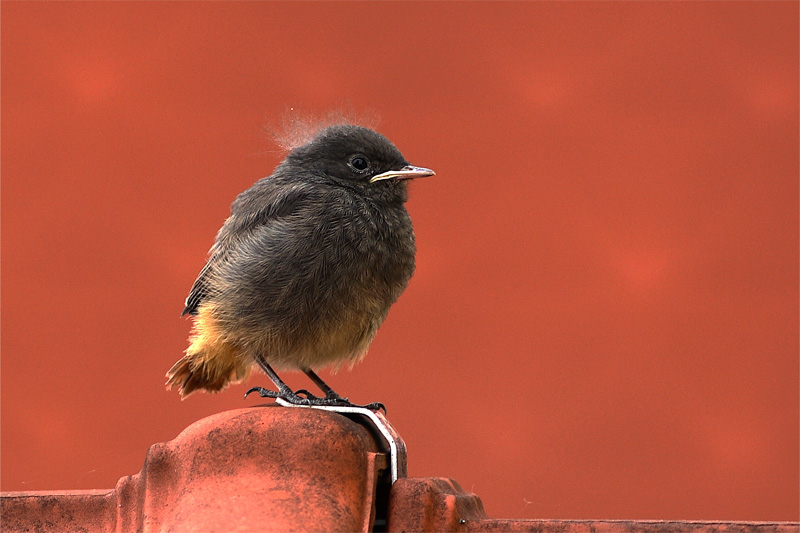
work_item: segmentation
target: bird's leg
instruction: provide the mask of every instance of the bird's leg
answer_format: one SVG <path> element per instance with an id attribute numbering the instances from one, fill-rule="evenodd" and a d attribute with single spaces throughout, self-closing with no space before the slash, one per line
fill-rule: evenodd
<path id="1" fill-rule="evenodd" d="M 292 391 L 263 358 L 260 354 L 256 354 L 256 360 L 259 365 L 278 389 L 278 392 L 260 387 L 253 387 L 245 393 L 245 397 L 254 392 L 258 392 L 261 397 L 280 398 L 292 404 L 299 405 L 310 405 L 310 400 L 302 397 Z"/>
<path id="2" fill-rule="evenodd" d="M 351 403 L 347 398 L 343 398 L 321 379 L 314 371 L 309 368 L 303 368 L 302 370 L 326 396 L 321 398 L 312 395 L 307 391 L 303 391 L 312 405 L 357 407 L 375 410 L 382 409 L 386 414 L 386 408 L 381 402 L 375 402 L 365 405 L 359 405 Z"/>
<path id="3" fill-rule="evenodd" d="M 325 399 L 336 400 L 340 400 L 346 402 L 350 401 L 349 400 L 340 396 L 311 369 L 309 368 L 304 368 L 303 371 L 325 395 Z"/>
<path id="4" fill-rule="evenodd" d="M 261 397 L 278 398 L 294 405 L 315 406 L 340 406 L 365 408 L 375 410 L 382 409 L 386 414 L 386 409 L 384 405 L 378 402 L 362 405 L 353 404 L 346 398 L 341 397 L 314 372 L 307 367 L 301 370 L 325 393 L 325 397 L 317 397 L 305 389 L 301 389 L 296 392 L 292 391 L 264 359 L 260 354 L 256 354 L 256 360 L 259 365 L 275 385 L 278 392 L 260 387 L 253 387 L 245 393 L 245 397 L 254 392 L 258 392 Z M 306 397 L 300 396 L 301 393 Z"/>

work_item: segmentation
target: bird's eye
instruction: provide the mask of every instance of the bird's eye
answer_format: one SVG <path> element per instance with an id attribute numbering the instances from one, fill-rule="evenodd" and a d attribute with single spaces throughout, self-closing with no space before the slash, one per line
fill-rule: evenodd
<path id="1" fill-rule="evenodd" d="M 358 155 L 351 158 L 349 162 L 349 166 L 353 169 L 358 172 L 363 172 L 369 169 L 370 165 L 369 161 L 363 156 Z"/>

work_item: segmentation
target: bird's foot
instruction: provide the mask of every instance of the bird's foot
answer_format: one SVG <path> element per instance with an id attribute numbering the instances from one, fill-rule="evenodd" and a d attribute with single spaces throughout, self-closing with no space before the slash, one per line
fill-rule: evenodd
<path id="1" fill-rule="evenodd" d="M 383 410 L 384 414 L 386 414 L 386 408 L 381 402 L 375 402 L 364 405 L 355 404 L 349 401 L 349 399 L 340 396 L 332 390 L 323 397 L 319 397 L 314 395 L 305 389 L 297 390 L 297 394 L 303 394 L 311 403 L 311 405 L 322 406 L 345 407 L 349 407 L 364 408 L 372 410 Z"/>
<path id="2" fill-rule="evenodd" d="M 303 397 L 295 393 L 289 389 L 279 391 L 275 391 L 261 387 L 254 387 L 245 392 L 245 399 L 250 393 L 257 392 L 262 397 L 280 399 L 294 405 L 306 405 L 304 406 L 312 405 L 309 399 Z"/>
<path id="3" fill-rule="evenodd" d="M 306 389 L 300 389 L 294 393 L 290 390 L 278 392 L 260 387 L 254 387 L 246 392 L 245 397 L 254 392 L 258 392 L 261 397 L 279 398 L 293 405 L 312 406 L 343 407 L 349 407 L 364 408 L 372 410 L 383 410 L 384 414 L 387 412 L 385 406 L 379 402 L 375 402 L 364 405 L 355 404 L 333 392 L 323 397 L 316 396 Z"/>

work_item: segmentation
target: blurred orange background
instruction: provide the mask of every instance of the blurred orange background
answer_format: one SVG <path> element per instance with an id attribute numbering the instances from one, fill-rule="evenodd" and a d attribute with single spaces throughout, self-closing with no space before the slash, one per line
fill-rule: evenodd
<path id="1" fill-rule="evenodd" d="M 119 477 L 138 472 L 150 444 L 171 439 L 189 424 L 209 414 L 264 402 L 241 397 L 247 387 L 269 383 L 261 374 L 218 395 L 195 395 L 185 401 L 164 389 L 164 374 L 187 346 L 190 321 L 179 318 L 185 298 L 234 196 L 271 171 L 283 156 L 262 128 L 279 123 L 286 108 L 310 115 L 340 109 L 381 117 L 379 127 L 412 163 L 436 169 L 437 177 L 413 183 L 409 205 L 419 242 L 417 273 L 373 343 L 369 357 L 352 371 L 321 375 L 338 391 L 358 402 L 382 401 L 409 448 L 410 476 L 450 476 L 482 498 L 490 517 L 798 520 L 798 334 L 798 2 L 616 3 L 124 3 L 2 2 L 2 490 L 112 488 Z M 283 376 L 296 388 L 310 385 L 301 374 Z"/>

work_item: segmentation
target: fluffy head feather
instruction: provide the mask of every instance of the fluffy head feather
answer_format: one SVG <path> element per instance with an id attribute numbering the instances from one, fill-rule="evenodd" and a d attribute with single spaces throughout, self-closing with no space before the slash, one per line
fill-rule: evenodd
<path id="1" fill-rule="evenodd" d="M 305 115 L 294 108 L 288 108 L 284 113 L 279 124 L 266 128 L 272 138 L 281 148 L 287 152 L 309 143 L 323 130 L 333 125 L 342 124 L 358 125 L 371 129 L 375 129 L 380 121 L 376 113 L 364 113 L 356 114 L 352 109 L 327 112 L 323 115 Z"/>

